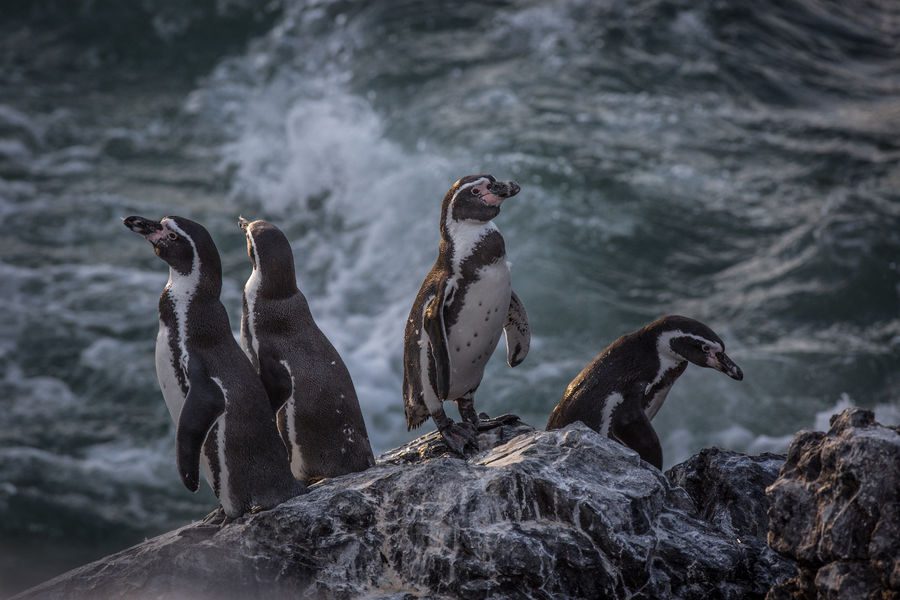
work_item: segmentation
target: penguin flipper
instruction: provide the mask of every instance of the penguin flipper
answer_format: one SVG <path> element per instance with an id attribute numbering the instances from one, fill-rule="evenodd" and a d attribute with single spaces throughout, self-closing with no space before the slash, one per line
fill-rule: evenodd
<path id="1" fill-rule="evenodd" d="M 202 447 L 208 433 L 225 409 L 225 399 L 222 389 L 210 379 L 198 356 L 191 356 L 189 362 L 189 390 L 179 417 L 176 438 L 176 450 L 178 471 L 184 485 L 192 492 L 196 492 L 199 486 L 199 470 Z"/>
<path id="2" fill-rule="evenodd" d="M 641 408 L 640 399 L 636 389 L 627 395 L 619 410 L 616 411 L 610 432 L 619 441 L 637 452 L 643 460 L 653 465 L 658 469 L 662 470 L 662 449 L 657 435 L 645 413 Z"/>
<path id="3" fill-rule="evenodd" d="M 273 413 L 277 414 L 280 409 L 291 397 L 295 392 L 293 379 L 288 369 L 275 353 L 261 349 L 259 353 L 259 374 L 268 397 Z"/>
<path id="4" fill-rule="evenodd" d="M 444 401 L 449 394 L 450 382 L 450 358 L 444 319 L 444 304 L 446 285 L 446 280 L 442 280 L 437 285 L 435 295 L 426 303 L 423 313 L 423 328 L 431 343 L 430 355 L 435 373 L 435 390 L 439 400 Z"/>
<path id="5" fill-rule="evenodd" d="M 507 361 L 510 367 L 516 367 L 525 359 L 530 347 L 531 334 L 526 311 L 518 296 L 512 291 L 510 303 L 504 327 L 507 350 Z"/>

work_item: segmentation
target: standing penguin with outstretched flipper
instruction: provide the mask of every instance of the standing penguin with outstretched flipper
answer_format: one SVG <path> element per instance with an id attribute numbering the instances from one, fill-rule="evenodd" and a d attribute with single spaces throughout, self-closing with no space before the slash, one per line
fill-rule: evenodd
<path id="1" fill-rule="evenodd" d="M 523 361 L 529 349 L 530 331 L 524 307 L 512 289 L 503 236 L 491 220 L 499 214 L 502 202 L 520 192 L 516 182 L 500 182 L 490 175 L 469 175 L 455 182 L 442 200 L 439 254 L 416 297 L 405 328 L 403 390 L 408 429 L 418 427 L 430 414 L 449 447 L 458 454 L 477 447 L 477 429 L 498 424 L 492 420 L 480 421 L 474 406 L 474 394 L 482 380 L 484 369 L 504 331 L 506 335 L 507 363 L 513 368 Z M 455 423 L 444 412 L 443 401 L 456 401 L 463 422 Z"/>
<path id="2" fill-rule="evenodd" d="M 253 269 L 244 289 L 241 329 L 241 344 L 262 379 L 272 407 L 277 414 L 278 427 L 290 457 L 291 470 L 297 479 L 308 482 L 364 470 L 376 464 L 351 376 L 340 355 L 314 321 L 307 300 L 297 286 L 292 249 L 288 240 L 278 228 L 264 220 L 250 221 L 240 218 L 239 224 L 246 236 L 248 253 Z"/>
<path id="3" fill-rule="evenodd" d="M 304 491 L 305 486 L 293 478 L 265 391 L 254 369 L 234 338 L 225 309 L 219 299 L 222 279 L 219 253 L 209 233 L 200 224 L 182 217 L 169 216 L 157 221 L 132 215 L 124 220 L 125 226 L 142 236 L 153 245 L 155 253 L 169 265 L 169 279 L 159 300 L 159 331 L 156 344 L 156 367 L 158 379 L 171 416 L 177 425 L 177 467 L 184 485 L 193 492 L 198 489 L 200 468 L 221 503 L 227 518 L 233 519 L 245 513 L 270 508 Z"/>
<path id="4" fill-rule="evenodd" d="M 715 369 L 738 381 L 743 379 L 742 370 L 725 354 L 724 343 L 706 324 L 686 317 L 671 315 L 656 320 L 637 331 L 618 338 L 597 355 L 568 386 L 561 400 L 551 413 L 547 429 L 558 429 L 578 420 L 601 434 L 608 436 L 637 451 L 643 460 L 662 469 L 662 450 L 658 437 L 650 422 L 662 406 L 671 388 L 690 363 Z"/>

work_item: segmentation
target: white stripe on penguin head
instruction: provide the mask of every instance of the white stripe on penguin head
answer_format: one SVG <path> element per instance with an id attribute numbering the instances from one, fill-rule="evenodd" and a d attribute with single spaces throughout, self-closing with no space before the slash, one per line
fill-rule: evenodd
<path id="1" fill-rule="evenodd" d="M 680 330 L 662 332 L 658 338 L 656 343 L 660 364 L 660 368 L 653 381 L 646 387 L 646 391 L 652 389 L 664 376 L 666 372 L 674 368 L 686 360 L 685 358 L 675 352 L 671 347 L 671 341 L 676 338 L 683 337 L 695 339 L 716 349 L 716 353 L 724 350 L 720 344 L 716 342 L 694 334 L 684 332 Z"/>
<path id="2" fill-rule="evenodd" d="M 167 288 L 174 305 L 178 340 L 181 353 L 180 361 L 182 369 L 187 373 L 188 364 L 187 337 L 187 315 L 189 307 L 200 283 L 201 263 L 197 247 L 193 239 L 172 219 L 164 218 L 160 223 L 165 227 L 185 238 L 190 243 L 193 253 L 191 272 L 185 276 L 170 266 L 170 274 Z"/>
<path id="3" fill-rule="evenodd" d="M 450 201 L 445 219 L 445 229 L 449 238 L 453 241 L 453 255 L 451 263 L 452 272 L 458 280 L 460 276 L 460 267 L 464 258 L 470 255 L 483 237 L 492 231 L 498 230 L 492 220 L 485 223 L 477 222 L 457 221 L 452 218 L 454 203 L 461 192 L 485 183 L 489 183 L 489 179 L 482 177 L 477 180 L 460 186 L 454 194 Z"/>

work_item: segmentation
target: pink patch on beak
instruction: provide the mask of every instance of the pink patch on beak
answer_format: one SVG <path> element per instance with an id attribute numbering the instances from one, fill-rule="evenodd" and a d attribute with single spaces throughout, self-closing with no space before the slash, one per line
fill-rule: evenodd
<path id="1" fill-rule="evenodd" d="M 490 192 L 488 187 L 485 183 L 481 185 L 472 188 L 479 193 L 480 198 L 484 204 L 491 206 L 500 206 L 505 199 Z"/>
<path id="2" fill-rule="evenodd" d="M 145 236 L 145 239 L 152 243 L 156 243 L 166 237 L 168 231 L 164 228 Z"/>
<path id="3" fill-rule="evenodd" d="M 484 203 L 491 206 L 499 206 L 505 199 L 491 193 L 484 193 L 481 197 Z"/>

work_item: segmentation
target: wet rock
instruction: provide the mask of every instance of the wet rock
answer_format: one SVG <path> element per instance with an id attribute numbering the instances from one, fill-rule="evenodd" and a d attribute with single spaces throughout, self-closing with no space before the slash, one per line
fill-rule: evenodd
<path id="1" fill-rule="evenodd" d="M 751 536 L 762 539 L 766 539 L 769 502 L 764 490 L 776 480 L 785 459 L 783 455 L 767 453 L 757 456 L 752 456 L 716 448 L 708 448 L 666 472 L 668 479 L 687 491 L 703 519 L 714 524 L 724 532 L 736 536 Z"/>
<path id="2" fill-rule="evenodd" d="M 308 493 L 266 512 L 247 516 L 217 530 L 190 525 L 73 571 L 24 593 L 22 598 L 168 597 L 367 598 L 762 598 L 776 580 L 769 557 L 756 545 L 702 519 L 689 495 L 629 449 L 579 424 L 551 432 L 533 430 L 512 420 L 500 428 L 480 433 L 481 452 L 466 461 L 449 454 L 439 437 L 431 433 L 383 456 L 373 469 L 316 484 Z"/>
<path id="3" fill-rule="evenodd" d="M 770 599 L 794 598 L 875 599 L 900 597 L 900 442 L 900 430 L 877 424 L 871 411 L 852 408 L 832 417 L 829 432 L 801 432 L 793 441 L 778 479 L 766 490 L 770 500 L 768 542 L 773 549 L 797 560 L 800 571 L 798 576 L 775 587 L 769 594 Z"/>
<path id="4" fill-rule="evenodd" d="M 746 547 L 757 557 L 756 577 L 771 584 L 789 579 L 797 574 L 793 561 L 771 550 L 766 543 L 769 501 L 764 490 L 776 480 L 785 459 L 783 455 L 767 453 L 755 457 L 716 448 L 708 448 L 666 472 L 671 482 L 685 489 L 691 498 L 701 518 Z"/>

